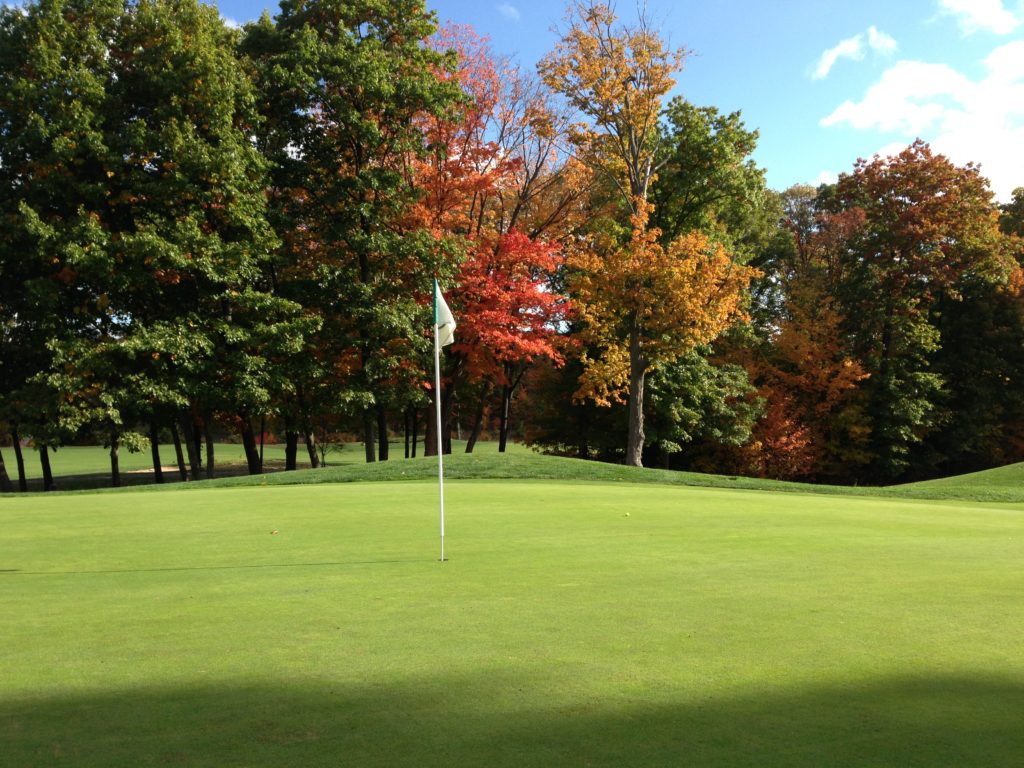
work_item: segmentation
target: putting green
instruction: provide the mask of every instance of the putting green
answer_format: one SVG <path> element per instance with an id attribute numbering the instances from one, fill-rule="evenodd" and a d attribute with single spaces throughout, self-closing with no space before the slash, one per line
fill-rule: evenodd
<path id="1" fill-rule="evenodd" d="M 0 500 L 0 605 L 0 742 L 4 765 L 145 766 L 533 765 L 954 766 L 1012 765 L 1024 754 L 1023 571 L 1024 507 L 623 484 L 467 480 L 448 485 L 448 563 L 437 563 L 436 488 L 412 481 L 16 498 Z"/>

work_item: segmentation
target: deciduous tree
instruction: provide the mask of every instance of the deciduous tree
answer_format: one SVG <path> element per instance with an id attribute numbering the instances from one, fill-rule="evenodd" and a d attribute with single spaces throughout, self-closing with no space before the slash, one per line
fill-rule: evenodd
<path id="1" fill-rule="evenodd" d="M 584 324 L 583 337 L 598 350 L 597 357 L 585 356 L 579 396 L 607 404 L 628 392 L 629 432 L 626 461 L 635 466 L 642 464 L 644 387 L 647 374 L 653 369 L 679 359 L 698 345 L 711 341 L 742 314 L 742 297 L 755 271 L 732 261 L 722 248 L 696 232 L 685 235 L 664 246 L 659 243 L 659 230 L 647 228 L 646 211 L 632 217 L 633 235 L 625 245 L 595 239 L 573 250 L 568 259 L 572 294 Z"/>

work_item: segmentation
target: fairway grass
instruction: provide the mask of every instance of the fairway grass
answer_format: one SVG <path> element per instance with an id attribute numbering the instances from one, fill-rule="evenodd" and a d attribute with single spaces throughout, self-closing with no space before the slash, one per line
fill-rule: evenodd
<path id="1" fill-rule="evenodd" d="M 478 480 L 448 485 L 447 563 L 437 562 L 436 487 L 428 482 L 326 484 L 17 497 L 0 502 L 0 605 L 0 766 L 16 766 L 670 766 L 1009 766 L 1024 756 L 1024 611 L 1021 607 L 1024 507 L 612 483 Z"/>

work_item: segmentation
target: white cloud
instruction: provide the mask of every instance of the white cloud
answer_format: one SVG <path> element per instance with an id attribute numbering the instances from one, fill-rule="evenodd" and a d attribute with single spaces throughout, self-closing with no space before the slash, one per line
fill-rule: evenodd
<path id="1" fill-rule="evenodd" d="M 509 20 L 518 22 L 521 18 L 521 14 L 518 8 L 508 3 L 502 3 L 497 6 L 498 12 L 505 18 Z"/>
<path id="2" fill-rule="evenodd" d="M 865 56 L 865 35 L 861 33 L 841 41 L 835 46 L 822 53 L 812 75 L 812 79 L 819 80 L 827 77 L 833 67 L 839 59 L 844 58 L 859 61 L 863 60 Z M 894 38 L 886 33 L 879 30 L 872 25 L 867 31 L 867 48 L 877 53 L 884 54 L 893 53 L 898 47 Z"/>
<path id="3" fill-rule="evenodd" d="M 1011 33 L 1021 24 L 1021 20 L 1011 11 L 1004 7 L 1002 0 L 938 0 L 942 12 L 955 16 L 964 34 L 972 34 L 982 31 L 1003 35 Z"/>
<path id="4" fill-rule="evenodd" d="M 877 150 L 874 154 L 883 157 L 893 157 L 901 153 L 908 148 L 910 142 L 900 141 L 887 143 Z"/>
<path id="5" fill-rule="evenodd" d="M 863 42 L 863 35 L 859 34 L 843 40 L 834 47 L 823 52 L 812 75 L 812 79 L 822 79 L 827 76 L 839 58 L 847 58 L 860 61 L 864 57 Z"/>
<path id="6" fill-rule="evenodd" d="M 898 47 L 896 40 L 891 36 L 872 25 L 868 30 L 868 46 L 874 51 L 885 54 L 890 54 L 895 52 Z"/>
<path id="7" fill-rule="evenodd" d="M 835 184 L 838 180 L 838 174 L 832 171 L 826 170 L 822 170 L 815 178 L 812 182 L 812 186 L 816 187 L 825 184 Z"/>
<path id="8" fill-rule="evenodd" d="M 949 156 L 955 163 L 979 162 L 1000 199 L 1008 199 L 1013 188 L 1024 183 L 1024 117 L 1024 41 L 1017 41 L 995 48 L 985 60 L 986 74 L 975 80 L 947 65 L 913 61 L 901 61 L 890 67 L 859 101 L 846 101 L 820 121 L 823 127 L 846 125 L 858 130 L 894 133 L 909 142 L 918 137 L 928 140 L 935 150 Z M 886 147 L 883 155 L 902 145 L 897 142 Z"/>

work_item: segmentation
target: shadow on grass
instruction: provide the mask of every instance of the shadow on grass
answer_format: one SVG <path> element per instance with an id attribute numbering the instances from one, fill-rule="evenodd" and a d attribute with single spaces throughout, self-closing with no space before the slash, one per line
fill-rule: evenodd
<path id="1" fill-rule="evenodd" d="M 727 698 L 703 698 L 698 690 L 676 704 L 621 703 L 588 696 L 564 705 L 565 692 L 546 688 L 543 681 L 506 672 L 474 678 L 437 678 L 396 685 L 370 684 L 356 688 L 314 682 L 156 690 L 127 690 L 106 695 L 0 702 L 0 764 L 23 767 L 59 765 L 92 766 L 389 766 L 593 766 L 601 768 L 640 766 L 902 766 L 1019 766 L 1024 755 L 1024 683 L 965 677 L 884 680 L 856 687 L 824 687 L 787 693 L 772 692 Z"/>

